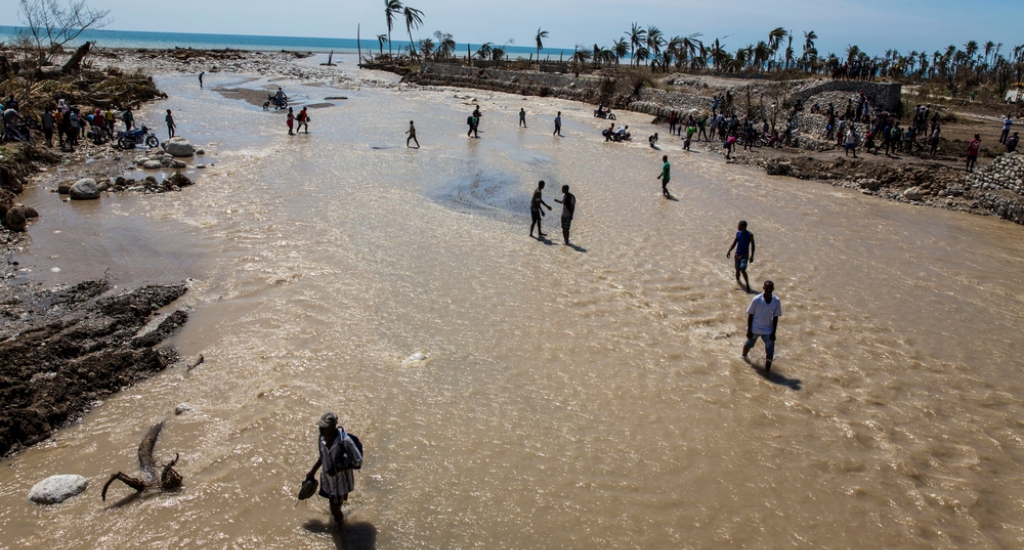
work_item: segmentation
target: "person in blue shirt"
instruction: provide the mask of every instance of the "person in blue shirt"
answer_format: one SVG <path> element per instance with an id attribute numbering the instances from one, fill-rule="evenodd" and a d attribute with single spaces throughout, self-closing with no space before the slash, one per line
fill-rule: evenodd
<path id="1" fill-rule="evenodd" d="M 751 292 L 748 275 L 746 271 L 748 264 L 752 262 L 754 253 L 756 249 L 754 235 L 747 230 L 747 221 L 740 221 L 738 225 L 738 229 L 736 236 L 727 253 L 727 259 L 731 256 L 734 248 L 736 249 L 735 258 L 736 280 L 739 285 L 745 286 L 747 293 Z M 742 274 L 743 283 L 739 280 Z"/>

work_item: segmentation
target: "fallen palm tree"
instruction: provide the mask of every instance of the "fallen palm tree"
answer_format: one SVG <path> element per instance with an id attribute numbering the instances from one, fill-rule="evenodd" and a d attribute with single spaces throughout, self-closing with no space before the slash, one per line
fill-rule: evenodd
<path id="1" fill-rule="evenodd" d="M 138 493 L 151 489 L 158 489 L 162 491 L 173 491 L 179 489 L 182 484 L 182 476 L 173 468 L 180 456 L 176 453 L 174 459 L 163 466 L 158 479 L 156 474 L 157 466 L 153 454 L 156 441 L 165 423 L 161 422 L 151 428 L 141 442 L 138 449 L 138 458 L 140 467 L 146 479 L 141 479 L 127 475 L 120 471 L 112 475 L 103 487 L 101 498 L 105 501 L 108 488 L 115 481 L 120 481 L 132 488 Z"/>

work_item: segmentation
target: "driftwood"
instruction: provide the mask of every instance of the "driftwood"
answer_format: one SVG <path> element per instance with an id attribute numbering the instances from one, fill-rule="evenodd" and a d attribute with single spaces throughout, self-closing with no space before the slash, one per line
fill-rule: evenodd
<path id="1" fill-rule="evenodd" d="M 324 66 L 335 66 L 337 65 L 333 63 L 333 50 L 332 50 L 329 55 L 329 59 L 328 59 L 327 63 L 322 63 L 319 65 Z"/>
<path id="2" fill-rule="evenodd" d="M 119 480 L 139 493 L 149 489 L 159 489 L 163 491 L 174 491 L 182 486 L 182 476 L 173 469 L 179 458 L 178 453 L 173 460 L 162 467 L 162 471 L 158 480 L 156 472 L 157 465 L 153 455 L 155 445 L 164 423 L 160 422 L 151 428 L 138 447 L 138 457 L 140 468 L 144 475 L 145 479 L 136 478 L 120 472 L 113 474 L 103 487 L 101 495 L 102 500 L 105 501 L 108 488 L 115 480 Z"/>
<path id="3" fill-rule="evenodd" d="M 62 73 L 67 74 L 77 72 L 80 68 L 82 61 L 89 52 L 92 42 L 87 41 L 80 46 L 72 56 L 65 64 L 61 70 Z"/>

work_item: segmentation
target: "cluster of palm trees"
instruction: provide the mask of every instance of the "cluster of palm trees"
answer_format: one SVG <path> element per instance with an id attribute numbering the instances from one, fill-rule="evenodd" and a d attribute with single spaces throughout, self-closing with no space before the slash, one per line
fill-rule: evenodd
<path id="1" fill-rule="evenodd" d="M 819 37 L 813 30 L 803 32 L 803 44 L 794 46 L 795 32 L 780 27 L 770 30 L 765 39 L 729 52 L 718 37 L 707 43 L 701 40 L 701 33 L 669 37 L 656 26 L 643 27 L 634 22 L 627 31 L 607 48 L 596 44 L 591 47 L 576 46 L 570 61 L 580 66 L 592 63 L 594 68 L 610 65 L 620 66 L 620 61 L 628 57 L 630 66 L 645 66 L 654 71 L 670 71 L 746 73 L 789 73 L 793 75 L 830 75 L 834 78 L 873 80 L 883 78 L 915 83 L 936 83 L 953 91 L 984 85 L 991 86 L 1001 93 L 1014 83 L 1024 80 L 1024 45 L 1014 46 L 1009 56 L 1002 54 L 1004 44 L 969 42 L 961 49 L 954 46 L 932 53 L 913 51 L 906 53 L 888 49 L 883 56 L 870 56 L 855 45 L 848 46 L 840 56 L 832 53 L 822 56 L 814 44 Z M 392 57 L 391 35 L 396 22 L 404 21 L 409 37 L 408 56 L 442 60 L 456 56 L 456 44 L 451 34 L 438 31 L 430 38 L 415 41 L 412 32 L 423 25 L 423 11 L 402 4 L 400 0 L 384 0 L 388 33 L 377 36 L 382 57 L 384 44 L 388 44 L 388 57 Z M 500 46 L 488 42 L 480 46 L 473 55 L 479 59 L 501 61 L 511 40 Z M 538 60 L 549 32 L 539 27 L 535 36 Z"/>
<path id="2" fill-rule="evenodd" d="M 822 56 L 814 44 L 819 37 L 813 30 L 803 32 L 803 44 L 794 46 L 795 32 L 780 27 L 770 30 L 765 39 L 732 51 L 726 50 L 719 37 L 705 44 L 700 33 L 668 38 L 657 26 L 643 27 L 634 22 L 630 28 L 608 48 L 595 44 L 591 49 L 577 46 L 571 59 L 578 63 L 592 62 L 594 67 L 615 64 L 628 57 L 631 66 L 645 65 L 653 71 L 707 71 L 737 73 L 781 73 L 830 75 L 836 78 L 874 79 L 879 77 L 914 83 L 936 82 L 953 91 L 980 85 L 992 85 L 1000 92 L 1024 78 L 1024 45 L 1015 46 L 1008 57 L 1001 53 L 1003 45 L 989 41 L 983 45 L 971 40 L 960 49 L 954 46 L 932 53 L 912 51 L 905 54 L 889 49 L 884 56 L 871 56 L 852 44 L 840 56 L 832 53 Z"/>
<path id="3" fill-rule="evenodd" d="M 389 56 L 393 55 L 391 44 L 391 34 L 393 30 L 395 22 L 400 18 L 404 18 L 409 36 L 410 50 L 410 55 L 416 55 L 416 51 L 414 47 L 415 42 L 412 35 L 412 31 L 421 27 L 423 23 L 422 19 L 423 15 L 423 11 L 402 4 L 400 0 L 385 0 L 385 13 L 388 32 L 377 37 L 381 48 L 381 53 L 383 56 L 383 44 L 387 42 L 389 50 Z"/>

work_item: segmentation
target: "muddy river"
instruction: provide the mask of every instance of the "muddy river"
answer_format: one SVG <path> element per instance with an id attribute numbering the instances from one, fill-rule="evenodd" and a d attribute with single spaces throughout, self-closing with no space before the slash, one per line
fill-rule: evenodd
<path id="1" fill-rule="evenodd" d="M 208 73 L 205 92 L 188 75 L 157 79 L 171 99 L 144 109 L 139 118 L 162 130 L 162 109 L 174 109 L 180 133 L 208 148 L 196 185 L 174 194 L 106 196 L 92 203 L 60 203 L 57 195 L 36 188 L 23 197 L 45 214 L 31 229 L 33 248 L 21 256 L 23 278 L 53 284 L 109 275 L 120 287 L 192 279 L 190 320 L 171 342 L 186 356 L 206 356 L 194 371 L 178 366 L 108 399 L 54 438 L 0 463 L 0 548 L 706 548 L 710 547 L 1007 548 L 1024 546 L 1024 343 L 1019 339 L 1024 311 L 1024 228 L 1002 221 L 895 203 L 812 182 L 773 177 L 666 139 L 660 152 L 646 147 L 650 116 L 622 114 L 640 140 L 631 144 L 604 143 L 587 104 L 469 91 L 329 87 Z M 367 448 L 342 533 L 331 533 L 325 499 L 294 500 L 303 477 L 316 458 L 315 421 L 332 410 Z M 748 220 L 757 244 L 751 284 L 772 279 L 784 307 L 772 374 L 763 372 L 764 347 L 756 347 L 748 364 L 740 356 L 750 295 L 736 285 L 726 253 L 739 219 Z M 132 499 L 123 485 L 104 504 L 98 492 L 111 472 L 136 473 L 135 449 L 150 424 L 167 419 L 156 453 L 163 461 L 180 452 L 184 490 Z M 260 90 L 280 84 L 299 102 L 333 104 L 311 109 L 310 135 L 288 136 L 283 115 L 213 91 L 216 86 Z M 571 247 L 561 244 L 558 207 L 543 220 L 550 241 L 528 238 L 530 192 L 544 178 L 548 204 L 567 183 L 578 200 Z M 40 507 L 25 500 L 30 487 L 45 476 L 67 473 L 89 477 L 89 490 L 59 506 Z M 673 162 L 672 201 L 660 197 L 661 154 Z M 465 137 L 471 97 L 483 112 L 479 139 Z M 409 120 L 415 120 L 421 149 L 404 147 Z M 552 137 L 552 118 L 561 110 L 564 138 Z M 196 411 L 175 417 L 174 405 L 188 402 Z M 517 129 L 519 108 L 527 110 L 529 129 Z"/>

